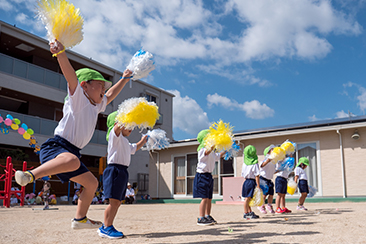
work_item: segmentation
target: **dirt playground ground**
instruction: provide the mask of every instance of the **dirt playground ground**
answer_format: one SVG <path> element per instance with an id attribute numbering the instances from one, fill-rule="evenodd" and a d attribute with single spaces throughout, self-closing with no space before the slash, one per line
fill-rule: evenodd
<path id="1" fill-rule="evenodd" d="M 343 202 L 339 203 L 307 203 L 308 212 L 297 212 L 295 203 L 289 203 L 288 208 L 294 210 L 292 214 L 272 215 L 261 215 L 260 220 L 243 220 L 243 205 L 212 205 L 212 214 L 219 223 L 211 226 L 200 226 L 196 225 L 198 210 L 198 204 L 145 204 L 121 205 L 114 226 L 125 234 L 126 238 L 115 240 L 104 239 L 98 236 L 96 229 L 80 230 L 71 230 L 71 222 L 77 206 L 65 205 L 59 205 L 57 210 L 31 210 L 41 206 L 0 208 L 0 243 L 22 243 L 26 244 L 35 243 L 72 243 L 76 244 L 81 243 L 333 243 L 366 243 L 366 203 Z M 92 205 L 88 215 L 91 219 L 102 220 L 106 205 Z"/>

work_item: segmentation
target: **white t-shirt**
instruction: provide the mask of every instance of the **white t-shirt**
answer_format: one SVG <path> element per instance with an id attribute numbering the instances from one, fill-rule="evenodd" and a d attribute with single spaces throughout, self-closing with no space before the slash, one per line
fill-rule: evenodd
<path id="1" fill-rule="evenodd" d="M 276 165 L 271 162 L 269 162 L 266 166 L 262 167 L 260 167 L 260 175 L 265 178 L 271 180 L 272 180 L 274 174 L 276 170 Z M 269 158 L 269 154 L 267 154 L 265 158 L 260 164 L 261 166 L 263 162 L 264 162 Z"/>
<path id="2" fill-rule="evenodd" d="M 122 131 L 118 137 L 116 135 L 114 130 L 113 128 L 110 132 L 109 136 L 108 147 L 108 154 L 107 163 L 110 164 L 118 164 L 123 165 L 128 167 L 130 164 L 131 159 L 131 155 L 135 154 L 137 147 L 138 146 L 134 143 L 135 144 L 130 144 L 128 140 L 122 135 Z"/>
<path id="3" fill-rule="evenodd" d="M 246 179 L 255 179 L 256 176 L 260 175 L 259 163 L 252 165 L 247 165 L 244 163 L 243 162 L 242 171 L 242 177 L 244 177 Z"/>
<path id="4" fill-rule="evenodd" d="M 131 186 L 130 190 L 128 187 L 126 190 L 126 196 L 130 196 L 133 195 L 134 200 L 135 198 L 134 193 L 135 195 L 134 190 Z"/>
<path id="5" fill-rule="evenodd" d="M 65 101 L 63 108 L 63 117 L 60 121 L 54 132 L 54 134 L 62 137 L 69 141 L 72 144 L 81 149 L 87 145 L 91 139 L 95 130 L 95 128 L 99 112 L 104 112 L 107 104 L 107 97 L 105 96 L 100 104 L 92 105 L 84 93 L 82 87 L 78 84 L 73 95 L 71 96 L 68 88 L 68 97 Z"/>
<path id="6" fill-rule="evenodd" d="M 276 176 L 280 176 L 284 178 L 288 179 L 288 177 L 291 172 L 286 170 L 285 171 L 281 171 L 277 173 L 276 172 Z"/>
<path id="7" fill-rule="evenodd" d="M 308 180 L 307 175 L 305 171 L 305 170 L 300 167 L 296 167 L 295 170 L 295 176 L 296 176 L 300 177 L 297 179 L 302 180 Z"/>
<path id="8" fill-rule="evenodd" d="M 203 148 L 199 150 L 198 155 L 198 160 L 197 167 L 196 171 L 199 173 L 212 173 L 214 169 L 215 165 L 215 162 L 220 160 L 220 153 L 216 153 L 212 152 L 210 154 L 206 155 L 205 154 L 206 149 L 204 148 Z"/>

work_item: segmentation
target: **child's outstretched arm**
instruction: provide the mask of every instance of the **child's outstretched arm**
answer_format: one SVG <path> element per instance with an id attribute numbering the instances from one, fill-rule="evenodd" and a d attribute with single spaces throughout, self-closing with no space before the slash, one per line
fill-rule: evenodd
<path id="1" fill-rule="evenodd" d="M 78 84 L 78 80 L 74 69 L 71 65 L 67 56 L 64 50 L 64 46 L 58 41 L 56 39 L 55 42 L 50 43 L 50 52 L 56 56 L 61 69 L 64 76 L 68 84 L 70 94 L 73 95 Z"/>
<path id="2" fill-rule="evenodd" d="M 141 148 L 147 141 L 147 137 L 149 136 L 146 135 L 142 137 L 140 141 L 136 144 L 137 146 L 136 150 L 137 152 L 140 148 L 141 150 Z"/>
<path id="3" fill-rule="evenodd" d="M 133 72 L 127 69 L 126 69 L 123 74 L 123 75 L 120 80 L 107 91 L 105 95 L 106 95 L 107 99 L 107 104 L 108 104 L 113 101 L 116 97 L 121 91 L 126 84 L 130 79 L 130 76 L 131 78 Z"/>
<path id="4" fill-rule="evenodd" d="M 260 190 L 260 175 L 258 175 L 255 177 L 257 189 L 258 187 Z"/>

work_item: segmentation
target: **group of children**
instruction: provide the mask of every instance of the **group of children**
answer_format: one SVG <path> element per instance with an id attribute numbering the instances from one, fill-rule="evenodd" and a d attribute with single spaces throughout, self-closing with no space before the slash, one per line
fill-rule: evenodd
<path id="1" fill-rule="evenodd" d="M 127 170 L 131 160 L 131 156 L 147 142 L 147 135 L 143 136 L 139 142 L 131 144 L 127 138 L 133 132 L 123 126 L 119 126 L 115 121 L 117 112 L 112 113 L 107 117 L 108 164 L 103 174 L 104 197 L 110 201 L 104 213 L 104 222 L 92 220 L 87 217 L 87 213 L 98 186 L 98 181 L 94 176 L 80 160 L 80 150 L 88 144 L 93 135 L 99 112 L 105 111 L 107 105 L 113 101 L 129 80 L 132 74 L 131 70 L 125 70 L 120 80 L 114 85 L 103 77 L 99 72 L 85 68 L 75 71 L 72 67 L 61 43 L 56 40 L 50 44 L 50 52 L 56 57 L 68 84 L 67 95 L 63 109 L 63 116 L 55 130 L 54 137 L 42 144 L 40 152 L 40 167 L 27 171 L 17 171 L 15 175 L 16 182 L 20 185 L 24 186 L 44 176 L 55 175 L 63 182 L 73 181 L 83 186 L 83 190 L 78 197 L 77 208 L 74 218 L 71 223 L 72 229 L 98 228 L 98 236 L 110 238 L 122 238 L 124 234 L 114 228 L 113 223 L 119 207 L 124 199 L 129 175 Z M 204 148 L 204 137 L 208 134 L 208 129 L 200 132 L 197 139 L 200 143 L 198 150 L 198 156 L 197 173 L 194 180 L 194 189 L 193 194 L 195 198 L 202 198 L 199 209 L 198 225 L 208 225 L 215 224 L 216 220 L 211 216 L 211 203 L 213 192 L 213 179 L 211 174 L 217 161 L 224 156 L 224 152 L 218 153 Z M 260 187 L 260 179 L 266 182 L 270 188 L 267 209 L 272 213 L 273 185 L 271 179 L 274 173 L 274 166 L 267 159 L 259 166 L 256 150 L 253 146 L 249 146 L 244 149 L 244 162 L 242 175 L 245 179 L 242 194 L 245 198 L 244 205 L 244 218 L 258 218 L 248 205 L 255 187 Z M 276 212 L 290 212 L 285 206 L 284 198 L 286 191 L 287 176 L 283 173 L 276 178 L 276 191 L 279 196 L 276 200 L 277 208 Z M 306 175 L 303 169 L 295 169 L 301 193 L 307 191 Z M 302 205 L 307 194 L 303 193 L 299 202 L 299 208 L 305 209 Z M 266 155 L 270 152 L 271 148 L 267 148 Z M 264 212 L 264 206 L 261 206 L 262 212 Z"/>
<path id="2" fill-rule="evenodd" d="M 285 198 L 287 190 L 287 183 L 290 172 L 289 170 L 278 171 L 275 164 L 273 164 L 270 155 L 275 145 L 268 146 L 264 151 L 265 159 L 259 164 L 256 147 L 249 145 L 244 148 L 243 154 L 244 160 L 242 170 L 242 177 L 244 177 L 244 182 L 242 188 L 242 196 L 244 199 L 244 219 L 253 219 L 260 218 L 252 210 L 249 204 L 253 197 L 255 189 L 261 190 L 261 186 L 266 189 L 263 199 L 263 205 L 257 208 L 262 214 L 273 213 L 281 214 L 286 213 L 291 213 L 291 210 L 286 208 Z M 202 198 L 199 208 L 199 216 L 197 221 L 197 225 L 210 225 L 218 223 L 211 215 L 211 202 L 213 195 L 213 181 L 211 173 L 213 172 L 215 166 L 215 162 L 220 160 L 224 153 L 219 154 L 211 150 L 207 150 L 204 146 L 204 138 L 207 134 L 209 130 L 203 130 L 198 134 L 197 139 L 200 144 L 198 148 L 198 157 L 197 172 L 194 180 L 193 193 L 193 198 Z M 309 164 L 309 160 L 305 157 L 301 157 L 298 161 L 295 170 L 295 181 L 298 185 L 301 196 L 298 203 L 297 210 L 307 210 L 303 205 L 306 197 L 309 192 L 309 187 L 307 181 L 307 177 L 305 170 Z M 277 194 L 276 203 L 276 210 L 274 210 L 272 205 L 274 193 L 274 185 L 272 181 L 274 174 L 276 174 L 275 189 Z M 264 204 L 267 197 L 267 205 Z"/>

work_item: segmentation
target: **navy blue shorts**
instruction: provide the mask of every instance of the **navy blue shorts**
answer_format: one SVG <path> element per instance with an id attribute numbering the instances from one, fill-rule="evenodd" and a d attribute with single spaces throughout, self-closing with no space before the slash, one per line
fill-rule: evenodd
<path id="1" fill-rule="evenodd" d="M 280 193 L 285 194 L 287 193 L 287 179 L 283 177 L 279 176 L 278 176 L 275 181 L 275 185 L 276 193 Z"/>
<path id="2" fill-rule="evenodd" d="M 300 181 L 299 179 L 298 185 L 299 191 L 302 193 L 309 193 L 309 189 L 307 180 L 305 180 L 301 179 Z"/>
<path id="3" fill-rule="evenodd" d="M 196 173 L 194 180 L 193 189 L 193 198 L 205 198 L 212 199 L 213 195 L 213 181 L 212 174 L 210 173 Z"/>
<path id="4" fill-rule="evenodd" d="M 123 165 L 117 164 L 108 164 L 106 168 L 103 173 L 103 186 L 105 198 L 107 199 L 111 198 L 116 199 L 121 201 L 125 199 L 126 190 L 129 177 L 129 174 L 127 170 L 128 167 Z"/>
<path id="5" fill-rule="evenodd" d="M 260 186 L 262 190 L 264 195 L 272 195 L 273 197 L 274 193 L 274 185 L 272 181 L 272 180 L 267 179 L 261 176 L 260 177 Z"/>
<path id="6" fill-rule="evenodd" d="M 42 144 L 40 151 L 40 160 L 41 164 L 47 163 L 49 161 L 53 159 L 60 154 L 65 152 L 72 153 L 80 159 L 81 158 L 80 149 L 69 142 L 69 141 L 57 135 L 53 138 L 49 138 L 46 142 Z M 87 172 L 89 171 L 85 165 L 80 161 L 80 165 L 78 169 L 74 171 L 57 174 L 56 175 L 61 181 L 62 183 L 67 182 L 72 178 Z"/>
<path id="7" fill-rule="evenodd" d="M 254 179 L 246 179 L 243 184 L 242 189 L 242 197 L 248 197 L 252 198 L 253 196 L 256 185 L 256 180 Z"/>

